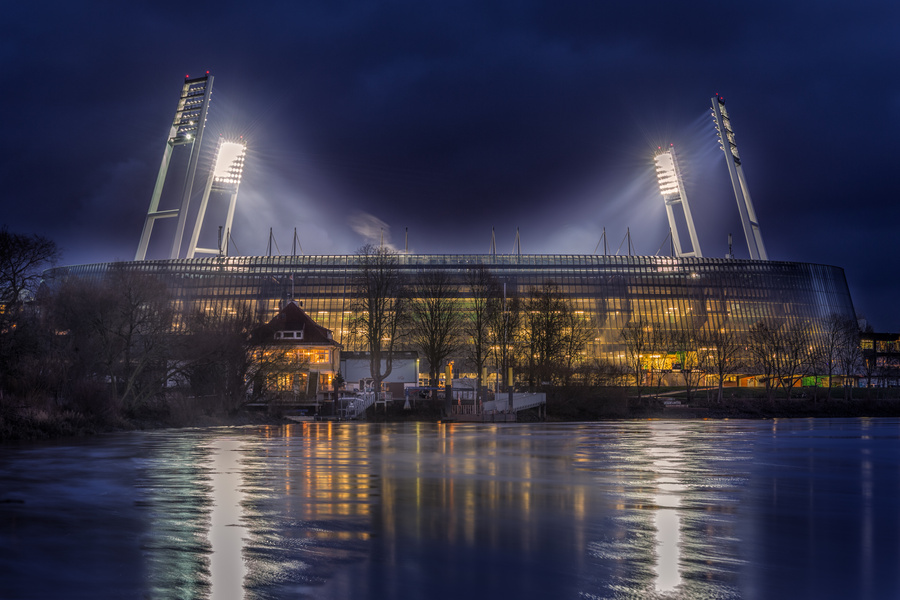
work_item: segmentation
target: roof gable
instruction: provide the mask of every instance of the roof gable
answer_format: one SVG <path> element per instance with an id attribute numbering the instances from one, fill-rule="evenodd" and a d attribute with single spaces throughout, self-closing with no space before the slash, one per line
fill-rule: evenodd
<path id="1" fill-rule="evenodd" d="M 286 304 L 273 319 L 259 329 L 260 339 L 268 340 L 277 339 L 281 341 L 310 345 L 339 345 L 333 340 L 332 331 L 319 325 L 301 309 L 294 300 Z M 302 332 L 302 338 L 297 338 L 278 335 L 284 332 Z"/>

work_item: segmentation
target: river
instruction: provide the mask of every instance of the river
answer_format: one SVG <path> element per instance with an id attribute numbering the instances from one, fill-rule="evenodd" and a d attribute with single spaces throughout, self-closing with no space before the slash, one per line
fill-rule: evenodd
<path id="1" fill-rule="evenodd" d="M 559 424 L 306 423 L 284 426 L 166 430 L 112 434 L 84 440 L 0 445 L 0 599 L 245 598 L 387 599 L 566 598 L 591 599 L 670 598 L 900 598 L 900 419 L 807 419 L 764 421 L 637 421 Z"/>

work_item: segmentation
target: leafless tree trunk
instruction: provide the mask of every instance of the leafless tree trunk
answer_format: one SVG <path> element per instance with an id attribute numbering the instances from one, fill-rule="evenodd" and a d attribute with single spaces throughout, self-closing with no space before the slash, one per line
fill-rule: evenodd
<path id="1" fill-rule="evenodd" d="M 674 347 L 681 358 L 681 376 L 685 386 L 686 395 L 688 404 L 692 401 L 692 395 L 694 390 L 698 385 L 701 374 L 701 352 L 699 348 L 699 341 L 692 330 L 677 332 L 673 337 L 673 341 Z"/>
<path id="2" fill-rule="evenodd" d="M 35 297 L 41 280 L 43 270 L 54 265 L 60 259 L 60 252 L 55 243 L 46 238 L 36 235 L 27 236 L 8 232 L 5 227 L 0 230 L 0 401 L 3 397 L 3 390 L 6 386 L 6 378 L 12 365 L 19 361 L 21 353 L 12 346 L 17 324 L 21 317 L 23 307 L 27 301 Z"/>
<path id="3" fill-rule="evenodd" d="M 779 382 L 786 394 L 786 398 L 790 399 L 792 389 L 804 374 L 804 368 L 808 363 L 810 356 L 809 348 L 811 341 L 803 324 L 797 323 L 791 323 L 774 332 L 776 345 L 775 360 L 775 367 Z"/>
<path id="4" fill-rule="evenodd" d="M 182 360 L 181 369 L 188 381 L 195 396 L 217 396 L 225 412 L 233 412 L 249 401 L 262 395 L 266 390 L 269 379 L 279 373 L 297 373 L 308 370 L 308 360 L 299 357 L 290 349 L 275 344 L 262 334 L 262 324 L 247 304 L 241 304 L 233 313 L 223 314 L 215 310 L 198 312 L 187 316 L 185 324 L 184 347 L 180 353 Z"/>
<path id="5" fill-rule="evenodd" d="M 584 350 L 589 341 L 594 337 L 596 328 L 593 323 L 579 315 L 569 308 L 564 316 L 565 324 L 564 335 L 562 384 L 570 385 L 572 376 L 585 359 Z"/>
<path id="6" fill-rule="evenodd" d="M 575 314 L 569 303 L 563 298 L 557 285 L 549 280 L 542 287 L 530 289 L 530 296 L 525 303 L 524 319 L 525 323 L 524 331 L 528 361 L 528 374 L 529 386 L 533 389 L 546 382 L 567 382 L 573 367 L 579 359 L 586 343 L 593 330 L 586 321 Z"/>
<path id="7" fill-rule="evenodd" d="M 651 372 L 651 385 L 655 387 L 655 397 L 659 396 L 662 381 L 666 374 L 668 358 L 672 350 L 675 346 L 673 335 L 663 328 L 655 325 L 649 333 L 649 345 L 648 352 L 651 356 L 648 362 Z"/>
<path id="8" fill-rule="evenodd" d="M 408 300 L 405 285 L 400 276 L 397 253 L 385 247 L 366 245 L 357 251 L 360 261 L 359 271 L 354 282 L 354 293 L 351 304 L 354 314 L 351 324 L 355 334 L 369 353 L 371 377 L 374 381 L 376 392 L 380 393 L 382 381 L 392 373 L 393 354 L 408 319 Z"/>
<path id="9" fill-rule="evenodd" d="M 727 375 L 739 372 L 743 367 L 743 346 L 739 337 L 732 329 L 722 326 L 714 329 L 701 338 L 701 344 L 708 349 L 707 360 L 717 378 L 717 402 L 721 404 L 723 400 L 723 394 L 724 380 Z"/>
<path id="10" fill-rule="evenodd" d="M 652 327 L 646 324 L 641 320 L 629 322 L 620 332 L 620 338 L 625 348 L 625 360 L 628 372 L 634 378 L 638 400 L 641 396 L 644 382 L 644 356 L 650 348 L 650 343 L 652 332 Z"/>
<path id="11" fill-rule="evenodd" d="M 771 329 L 765 322 L 761 321 L 753 325 L 750 329 L 747 342 L 751 366 L 757 375 L 761 375 L 764 379 L 767 397 L 769 401 L 774 401 L 774 382 L 777 372 L 777 365 L 776 358 L 778 350 L 778 344 L 776 332 Z"/>
<path id="12" fill-rule="evenodd" d="M 80 376 L 105 378 L 126 410 L 133 408 L 162 390 L 174 367 L 172 345 L 174 337 L 171 332 L 173 313 L 168 292 L 162 281 L 133 272 L 116 270 L 108 274 L 101 284 L 73 279 L 61 285 L 53 305 L 58 329 L 64 332 L 74 367 L 72 371 Z"/>
<path id="13" fill-rule="evenodd" d="M 466 358 L 476 371 L 479 391 L 486 384 L 482 379 L 482 374 L 489 358 L 491 341 L 490 324 L 495 318 L 497 313 L 501 310 L 502 294 L 498 282 L 482 264 L 468 272 L 467 279 L 467 284 L 469 288 L 470 305 L 469 310 L 464 313 L 463 326 L 463 331 L 468 338 L 468 343 L 465 347 Z"/>
<path id="14" fill-rule="evenodd" d="M 445 360 L 459 348 L 463 321 L 463 317 L 457 290 L 448 274 L 444 271 L 427 271 L 419 274 L 413 285 L 413 291 L 410 307 L 410 340 L 413 346 L 419 349 L 429 364 L 430 386 L 437 386 L 438 375 Z"/>
<path id="15" fill-rule="evenodd" d="M 834 375 L 840 367 L 842 348 L 845 336 L 845 319 L 839 315 L 832 313 L 825 320 L 818 352 L 819 361 L 828 379 L 827 399 L 831 399 L 831 394 Z"/>
<path id="16" fill-rule="evenodd" d="M 527 353 L 527 377 L 529 389 L 533 391 L 544 382 L 552 378 L 553 362 L 562 352 L 562 341 L 561 337 L 563 306 L 558 294 L 558 289 L 553 282 L 546 282 L 541 288 L 530 288 L 524 307 L 524 326 L 525 346 Z"/>
<path id="17" fill-rule="evenodd" d="M 845 318 L 843 321 L 839 359 L 843 382 L 844 394 L 845 399 L 852 399 L 852 385 L 847 385 L 856 374 L 861 365 L 862 354 L 859 339 L 859 328 L 856 320 L 851 318 Z"/>
<path id="18" fill-rule="evenodd" d="M 508 387 L 507 377 L 508 369 L 516 366 L 523 343 L 521 339 L 521 333 L 523 317 L 522 303 L 514 289 L 508 288 L 502 288 L 501 299 L 498 310 L 492 311 L 488 326 L 491 346 L 495 354 L 495 362 L 500 366 L 502 386 L 501 390 Z"/>

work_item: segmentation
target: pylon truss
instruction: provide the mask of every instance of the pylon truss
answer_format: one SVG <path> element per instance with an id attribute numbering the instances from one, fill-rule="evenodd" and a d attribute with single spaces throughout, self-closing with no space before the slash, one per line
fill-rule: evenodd
<path id="1" fill-rule="evenodd" d="M 216 160 L 208 178 L 187 252 L 187 258 L 194 258 L 196 253 L 201 253 L 217 255 L 227 255 L 227 243 L 216 249 L 197 247 L 199 238 L 210 196 L 213 191 L 219 194 L 227 194 L 229 199 L 225 227 L 226 234 L 231 231 L 238 192 L 242 176 L 246 149 L 244 140 L 230 141 L 220 138 L 216 156 Z"/>
<path id="2" fill-rule="evenodd" d="M 655 155 L 654 159 L 660 192 L 664 200 L 673 244 L 676 256 L 683 257 L 703 257 L 696 232 L 688 199 L 675 153 L 674 145 L 667 149 L 661 150 Z M 676 214 L 678 207 L 682 211 L 687 228 L 691 244 L 691 250 L 687 251 L 682 248 Z"/>
<path id="3" fill-rule="evenodd" d="M 712 114 L 718 135 L 720 146 L 726 156 L 726 162 L 733 187 L 751 259 L 758 260 L 768 260 L 759 225 L 742 167 L 740 158 L 724 99 L 716 95 L 712 100 Z"/>
<path id="4" fill-rule="evenodd" d="M 153 227 L 156 220 L 177 217 L 178 221 L 170 255 L 172 259 L 179 258 L 188 210 L 199 157 L 213 83 L 213 77 L 208 74 L 201 77 L 185 80 L 167 140 L 166 145 L 138 248 L 134 260 L 145 260 Z M 191 151 L 181 196 L 180 208 L 165 210 L 159 210 L 160 199 L 167 176 L 174 147 L 184 145 L 191 145 Z"/>

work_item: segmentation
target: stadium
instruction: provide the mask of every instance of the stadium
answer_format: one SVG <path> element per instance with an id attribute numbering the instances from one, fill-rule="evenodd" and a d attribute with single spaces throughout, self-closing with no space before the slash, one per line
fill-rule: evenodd
<path id="1" fill-rule="evenodd" d="M 507 297 L 524 297 L 532 290 L 552 281 L 573 311 L 595 327 L 595 336 L 586 349 L 587 356 L 611 360 L 622 359 L 624 351 L 620 331 L 631 322 L 644 322 L 672 333 L 713 331 L 724 328 L 743 334 L 761 320 L 776 329 L 796 324 L 821 334 L 830 315 L 853 317 L 854 311 L 843 269 L 831 266 L 790 262 L 681 257 L 576 255 L 397 255 L 397 267 L 402 278 L 410 281 L 423 272 L 442 271 L 450 275 L 462 303 L 467 302 L 468 274 L 482 264 L 506 290 Z M 336 256 L 260 256 L 154 260 L 94 264 L 57 268 L 52 275 L 101 280 L 114 270 L 150 275 L 165 282 L 180 315 L 201 311 L 224 315 L 246 305 L 264 321 L 273 318 L 287 299 L 296 299 L 318 324 L 333 331 L 336 342 L 349 345 L 353 290 L 362 262 L 358 255 Z"/>
<path id="2" fill-rule="evenodd" d="M 744 338 L 759 322 L 776 331 L 799 326 L 809 335 L 810 344 L 818 344 L 833 317 L 852 320 L 856 316 L 843 270 L 836 266 L 768 260 L 723 100 L 712 98 L 712 112 L 731 177 L 751 259 L 703 257 L 700 250 L 674 148 L 659 152 L 655 159 L 660 188 L 669 219 L 671 256 L 480 254 L 438 255 L 395 253 L 397 271 L 407 283 L 426 272 L 443 272 L 452 280 L 454 293 L 464 308 L 473 302 L 470 273 L 483 266 L 503 289 L 505 298 L 525 298 L 542 286 L 553 283 L 562 301 L 591 329 L 580 359 L 623 363 L 626 353 L 622 332 L 630 324 L 640 323 L 673 336 L 690 332 L 694 337 L 725 330 Z M 185 238 L 192 189 L 213 78 L 208 75 L 184 83 L 135 260 L 54 268 L 48 275 L 51 280 L 72 277 L 99 281 L 114 272 L 139 273 L 166 282 L 176 314 L 228 314 L 248 306 L 262 323 L 274 318 L 287 300 L 295 300 L 317 324 L 334 332 L 334 339 L 346 349 L 366 350 L 352 341 L 353 293 L 363 264 L 359 255 L 228 256 L 228 241 L 244 162 L 243 141 L 219 141 L 218 159 L 208 175 L 199 209 L 194 209 L 194 227 L 188 244 Z M 179 208 L 160 210 L 161 196 L 173 151 L 182 148 L 190 150 L 186 164 L 186 184 Z M 209 198 L 217 194 L 226 197 L 228 209 L 216 249 L 197 245 Z M 169 259 L 146 259 L 148 245 L 155 221 L 172 217 L 178 222 Z M 399 350 L 413 349 L 401 340 Z"/>

